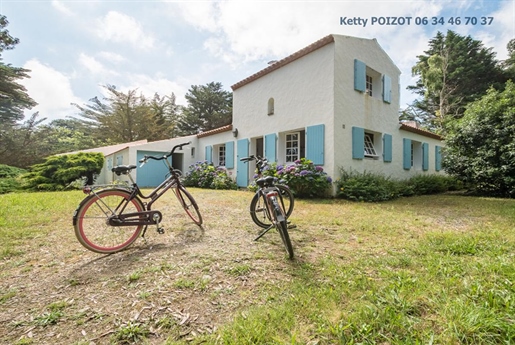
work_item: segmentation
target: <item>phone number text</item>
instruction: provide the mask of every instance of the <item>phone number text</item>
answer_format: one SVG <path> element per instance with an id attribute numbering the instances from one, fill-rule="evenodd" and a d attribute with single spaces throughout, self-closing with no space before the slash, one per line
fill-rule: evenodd
<path id="1" fill-rule="evenodd" d="M 359 26 L 366 27 L 367 25 L 392 26 L 399 25 L 397 26 L 414 25 L 492 25 L 495 17 L 419 17 L 371 17 L 367 18 L 361 17 L 340 17 L 340 25 L 349 26 Z"/>

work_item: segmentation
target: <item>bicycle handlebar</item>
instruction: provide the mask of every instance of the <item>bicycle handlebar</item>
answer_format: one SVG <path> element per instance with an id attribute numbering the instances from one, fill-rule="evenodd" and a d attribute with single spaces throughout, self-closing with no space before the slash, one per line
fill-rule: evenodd
<path id="1" fill-rule="evenodd" d="M 191 144 L 191 141 L 186 143 L 175 145 L 169 153 L 163 156 L 159 157 L 153 156 L 149 156 L 145 155 L 144 158 L 140 159 L 139 162 L 143 164 L 140 165 L 140 167 L 144 165 L 147 161 L 149 159 L 157 160 L 161 160 L 166 159 L 172 155 L 177 149 L 182 150 L 183 146 L 185 146 Z"/>
<path id="2" fill-rule="evenodd" d="M 268 160 L 265 158 L 258 156 L 250 155 L 252 156 L 240 158 L 242 159 L 239 160 L 247 164 L 247 162 L 255 160 L 256 162 L 256 167 L 258 171 L 258 173 L 262 173 L 261 172 L 266 165 L 268 164 Z"/>

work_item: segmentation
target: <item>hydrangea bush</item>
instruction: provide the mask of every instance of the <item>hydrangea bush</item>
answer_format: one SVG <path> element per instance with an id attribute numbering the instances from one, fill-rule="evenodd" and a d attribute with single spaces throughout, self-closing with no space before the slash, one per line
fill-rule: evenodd
<path id="1" fill-rule="evenodd" d="M 212 163 L 208 163 L 207 160 L 190 165 L 188 171 L 183 178 L 183 185 L 190 187 L 196 187 L 214 189 L 237 189 L 237 186 L 234 180 L 227 174 L 227 170 L 223 167 L 215 167 Z"/>
<path id="2" fill-rule="evenodd" d="M 332 179 L 324 172 L 322 167 L 314 165 L 312 161 L 304 158 L 295 161 L 293 165 L 278 165 L 274 163 L 269 164 L 263 171 L 263 176 L 273 176 L 278 178 L 282 184 L 284 184 L 288 186 L 296 197 L 307 198 L 312 198 L 325 197 L 329 195 L 330 190 L 332 183 Z"/>

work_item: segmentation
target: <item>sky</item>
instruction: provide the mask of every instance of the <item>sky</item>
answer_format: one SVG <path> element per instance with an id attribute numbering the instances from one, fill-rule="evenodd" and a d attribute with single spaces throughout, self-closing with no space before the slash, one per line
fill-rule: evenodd
<path id="1" fill-rule="evenodd" d="M 401 96 L 400 107 L 404 108 L 417 97 L 405 87 L 415 84 L 418 77 L 412 76 L 411 70 L 420 55 L 428 48 L 428 42 L 439 31 L 444 33 L 450 30 L 482 41 L 485 47 L 492 48 L 499 60 L 507 58 L 506 44 L 515 36 L 515 0 L 434 0 L 262 1 L 232 0 L 221 1 L 93 0 L 0 0 L 0 14 L 5 15 L 10 24 L 6 28 L 13 37 L 19 38 L 20 42 L 14 49 L 2 52 L 3 63 L 28 69 L 31 78 L 19 81 L 38 105 L 25 113 L 27 117 L 37 111 L 48 121 L 78 115 L 78 108 L 72 104 L 87 105 L 92 97 L 104 97 L 106 85 L 113 85 L 121 91 L 137 90 L 150 97 L 157 93 L 162 96 L 175 94 L 177 104 L 187 105 L 185 96 L 192 85 L 204 85 L 211 82 L 221 82 L 225 90 L 232 91 L 231 86 L 266 67 L 269 61 L 281 59 L 330 34 L 345 35 L 371 39 L 375 38 L 401 71 Z"/>

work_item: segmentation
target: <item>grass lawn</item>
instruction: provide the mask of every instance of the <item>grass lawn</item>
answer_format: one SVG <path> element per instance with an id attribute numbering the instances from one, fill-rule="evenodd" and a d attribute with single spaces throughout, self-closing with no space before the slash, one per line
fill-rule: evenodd
<path id="1" fill-rule="evenodd" d="M 253 194 L 245 191 L 221 191 L 189 189 L 199 204 L 205 223 L 203 229 L 194 225 L 170 194 L 159 200 L 154 207 L 163 211 L 165 232 L 162 236 L 150 227 L 145 240 L 139 238 L 128 250 L 111 255 L 100 255 L 88 251 L 76 241 L 71 220 L 73 212 L 84 195 L 80 192 L 0 194 L 0 344 L 381 344 L 515 344 L 515 200 L 469 197 L 450 194 L 407 198 L 376 204 L 350 202 L 339 200 L 297 200 L 291 221 L 296 227 L 290 230 L 296 258 L 290 261 L 277 233 L 271 231 L 258 241 L 252 241 L 260 229 L 252 223 L 247 209 Z"/>

